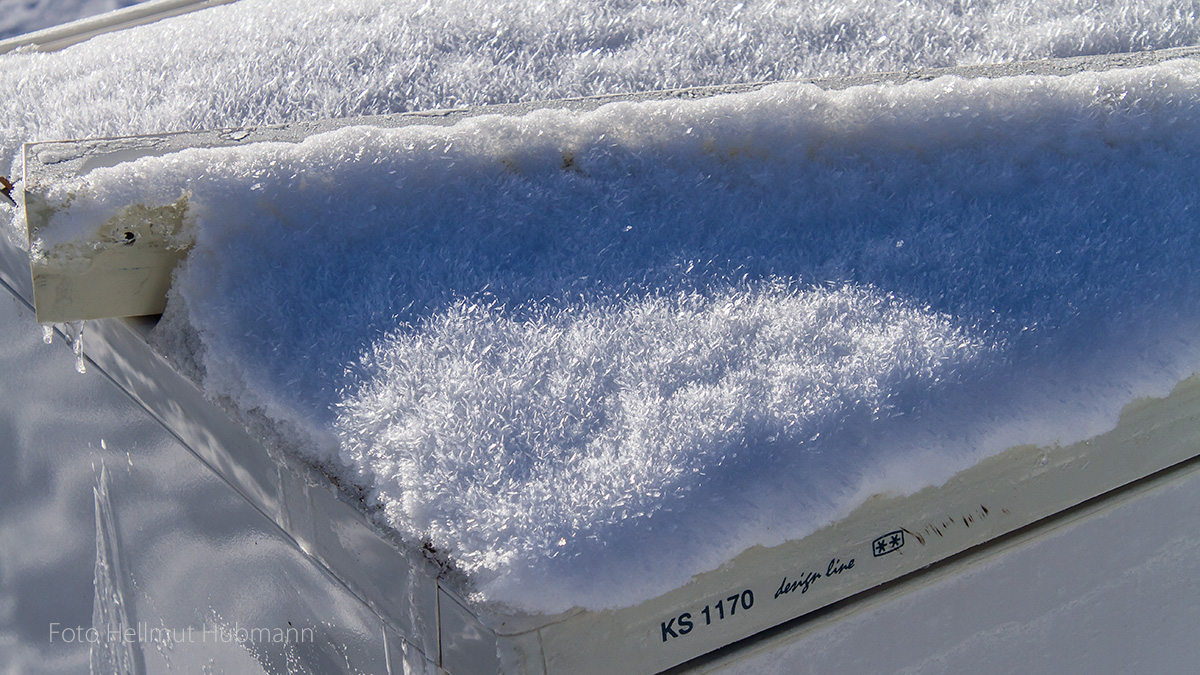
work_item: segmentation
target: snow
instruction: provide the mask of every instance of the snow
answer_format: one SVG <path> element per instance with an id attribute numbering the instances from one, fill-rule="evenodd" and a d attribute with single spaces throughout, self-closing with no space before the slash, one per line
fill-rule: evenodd
<path id="1" fill-rule="evenodd" d="M 588 114 L 542 111 L 522 118 L 482 117 L 449 128 L 345 129 L 299 143 L 188 151 L 96 170 L 50 197 L 73 202 L 55 228 L 63 241 L 87 231 L 86 215 L 132 199 L 172 203 L 185 195 L 194 214 L 194 251 L 180 272 L 157 344 L 198 376 L 208 392 L 276 425 L 277 440 L 367 487 L 384 523 L 443 552 L 471 575 L 477 600 L 535 611 L 624 606 L 675 587 L 749 547 L 804 536 L 877 493 L 907 494 L 1014 444 L 1072 442 L 1111 428 L 1122 406 L 1138 396 L 1162 395 L 1197 368 L 1196 176 L 1200 74 L 1190 61 L 1138 70 L 983 82 L 954 79 L 828 92 L 799 83 L 701 101 L 614 104 Z M 21 113 L 3 116 L 6 159 L 23 139 L 126 133 L 777 77 L 1194 43 L 1197 21 L 1186 5 L 1142 4 L 1115 15 L 1066 3 L 960 5 L 961 14 L 909 2 L 894 20 L 881 9 L 806 5 L 620 10 L 597 6 L 443 4 L 409 12 L 366 3 L 318 9 L 245 1 L 50 54 L 0 58 L 0 69 L 20 70 Z M 826 39 L 795 40 L 797 25 Z"/>
<path id="2" fill-rule="evenodd" d="M 1191 0 L 1141 0 L 1117 3 L 1082 0 L 1005 0 L 1001 1 L 871 0 L 656 2 L 493 0 L 336 0 L 317 3 L 298 0 L 241 0 L 153 25 L 95 38 L 58 54 L 9 54 L 0 61 L 0 79 L 9 89 L 0 106 L 0 172 L 13 164 L 20 142 L 238 126 L 454 106 L 691 86 L 1195 45 L 1200 39 L 1200 18 Z"/>
<path id="3" fill-rule="evenodd" d="M 191 150 L 96 170 L 47 194 L 72 205 L 46 229 L 76 232 L 111 204 L 189 201 L 195 249 L 174 282 L 175 308 L 160 344 L 178 361 L 195 360 L 206 390 L 278 423 L 283 442 L 369 489 L 385 524 L 445 552 L 473 578 L 478 599 L 542 611 L 625 605 L 683 583 L 747 548 L 801 537 L 851 510 L 873 493 L 908 494 L 1011 445 L 1073 443 L 1113 427 L 1121 407 L 1137 396 L 1163 395 L 1194 370 L 1200 352 L 1192 262 L 1200 245 L 1195 219 L 1200 69 L 1186 60 L 1156 67 L 1059 78 L 955 79 L 828 92 L 800 83 L 700 101 L 610 104 L 590 114 L 544 111 L 518 118 L 485 116 L 449 128 L 345 129 L 291 144 Z M 193 330 L 200 354 L 174 350 Z M 661 566 L 664 547 L 683 562 Z"/>

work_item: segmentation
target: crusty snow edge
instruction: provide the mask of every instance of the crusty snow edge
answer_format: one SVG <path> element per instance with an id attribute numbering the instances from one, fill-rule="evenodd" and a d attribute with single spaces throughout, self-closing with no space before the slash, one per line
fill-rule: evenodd
<path id="1" fill-rule="evenodd" d="M 479 599 L 536 611 L 625 606 L 677 586 L 746 549 L 804 536 L 878 492 L 907 494 L 1011 445 L 1078 441 L 1112 427 L 1120 407 L 1136 396 L 1162 394 L 1195 370 L 1195 197 L 1185 182 L 1195 172 L 1199 78 L 1194 62 L 1177 62 L 1151 68 L 1058 78 L 957 79 L 826 92 L 809 85 L 786 85 L 705 101 L 614 104 L 591 113 L 539 112 L 521 118 L 481 117 L 448 128 L 346 129 L 300 143 L 188 151 L 92 172 L 71 188 L 80 213 L 109 201 L 189 198 L 196 208 L 195 249 L 175 284 L 203 346 L 204 387 L 334 444 L 299 443 L 314 461 L 339 462 L 374 494 L 387 525 L 444 551 L 470 575 Z"/>

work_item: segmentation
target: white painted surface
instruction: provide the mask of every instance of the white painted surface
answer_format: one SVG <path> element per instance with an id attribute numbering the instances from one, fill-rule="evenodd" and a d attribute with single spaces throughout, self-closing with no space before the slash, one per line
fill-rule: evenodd
<path id="1" fill-rule="evenodd" d="M 739 662 L 708 665 L 723 675 L 796 675 L 812 673 L 1005 674 L 1016 672 L 1051 675 L 1107 673 L 1191 673 L 1200 659 L 1200 503 L 1200 470 L 1120 505 L 1056 529 L 1012 549 L 944 573 L 928 584 L 834 616 L 797 635 L 761 645 L 762 651 Z"/>
<path id="2" fill-rule="evenodd" d="M 0 41 L 68 22 L 108 12 L 138 4 L 147 0 L 0 0 Z"/>

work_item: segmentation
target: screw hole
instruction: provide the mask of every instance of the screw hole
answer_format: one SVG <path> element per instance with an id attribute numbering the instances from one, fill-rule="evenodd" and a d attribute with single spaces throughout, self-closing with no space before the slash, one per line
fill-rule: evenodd
<path id="1" fill-rule="evenodd" d="M 124 234 L 124 244 L 128 245 L 132 245 L 138 239 L 137 234 L 131 231 L 125 231 Z"/>

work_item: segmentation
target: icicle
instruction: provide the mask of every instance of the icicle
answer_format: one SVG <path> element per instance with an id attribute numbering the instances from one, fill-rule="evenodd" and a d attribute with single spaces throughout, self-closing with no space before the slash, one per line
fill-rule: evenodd
<path id="1" fill-rule="evenodd" d="M 41 324 L 43 342 L 48 345 L 53 343 L 54 328 L 52 324 Z"/>
<path id="2" fill-rule="evenodd" d="M 127 585 L 130 581 L 121 559 L 121 540 L 115 524 L 114 510 L 109 492 L 109 480 L 105 463 L 102 458 L 93 488 L 96 534 L 96 555 L 94 569 L 94 586 L 92 628 L 96 639 L 89 639 L 91 673 L 116 673 L 129 674 L 141 672 L 138 666 L 140 647 L 137 640 L 122 639 L 136 629 L 131 622 L 127 602 Z"/>
<path id="3" fill-rule="evenodd" d="M 83 334 L 85 321 L 67 322 L 66 331 L 68 340 L 76 357 L 75 364 L 75 368 L 78 373 L 82 374 L 86 373 L 86 367 L 83 354 Z"/>

